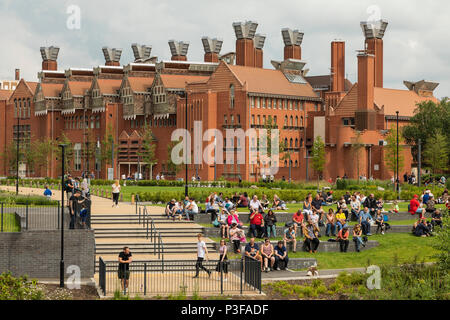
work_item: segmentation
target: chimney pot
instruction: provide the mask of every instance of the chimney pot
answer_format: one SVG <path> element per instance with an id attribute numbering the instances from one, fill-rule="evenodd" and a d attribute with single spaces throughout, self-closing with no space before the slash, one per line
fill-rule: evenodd
<path id="1" fill-rule="evenodd" d="M 142 45 L 136 44 L 138 43 L 133 43 L 132 46 L 133 53 L 135 58 L 135 62 L 144 62 L 148 61 L 151 57 L 152 46 Z"/>
<path id="2" fill-rule="evenodd" d="M 301 45 L 304 37 L 304 33 L 297 30 L 292 30 L 289 28 L 285 28 L 281 30 L 283 41 L 285 45 L 284 50 L 284 60 L 290 59 L 294 59 L 301 60 Z"/>
<path id="3" fill-rule="evenodd" d="M 18 69 L 15 69 L 15 80 L 18 81 L 20 80 L 20 69 L 16 68 Z"/>
<path id="4" fill-rule="evenodd" d="M 205 62 L 218 62 L 219 60 L 219 54 L 221 50 L 223 42 L 223 40 L 215 38 L 212 39 L 208 37 L 202 37 L 202 42 L 204 49 L 205 52 L 204 59 Z"/>
<path id="5" fill-rule="evenodd" d="M 105 65 L 108 66 L 120 66 L 120 60 L 122 52 L 122 49 L 120 48 L 115 48 L 103 47 L 102 49 L 105 59 Z"/>
<path id="6" fill-rule="evenodd" d="M 189 42 L 177 41 L 173 40 L 169 40 L 169 42 L 168 42 L 172 56 L 171 60 L 176 61 L 186 61 L 187 59 L 187 55 L 189 47 Z"/>
<path id="7" fill-rule="evenodd" d="M 57 60 L 60 48 L 55 46 L 52 46 L 48 47 L 41 47 L 40 50 L 43 62 L 42 63 L 42 70 L 50 70 L 54 71 L 57 70 Z"/>
<path id="8" fill-rule="evenodd" d="M 237 40 L 236 41 L 236 65 L 252 67 L 256 67 L 256 52 L 254 39 L 258 23 L 251 21 L 247 21 L 245 22 L 236 22 L 232 24 L 234 29 Z M 262 59 L 262 50 L 259 50 L 258 56 L 261 55 L 261 61 Z M 257 41 L 260 42 L 261 38 Z"/>

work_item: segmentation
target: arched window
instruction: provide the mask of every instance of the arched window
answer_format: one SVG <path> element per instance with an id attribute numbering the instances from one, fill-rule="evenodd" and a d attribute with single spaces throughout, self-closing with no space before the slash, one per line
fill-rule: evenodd
<path id="1" fill-rule="evenodd" d="M 303 123 L 303 116 L 301 116 L 300 121 L 300 126 L 304 127 L 302 126 L 304 126 Z"/>
<path id="2" fill-rule="evenodd" d="M 289 139 L 285 138 L 284 143 L 284 144 L 287 148 L 288 144 L 288 140 Z"/>
<path id="3" fill-rule="evenodd" d="M 285 160 L 284 163 L 284 167 L 285 167 L 289 166 L 287 164 L 287 160 Z"/>
<path id="4" fill-rule="evenodd" d="M 298 148 L 298 140 L 296 137 L 295 142 L 295 148 Z"/>
<path id="5" fill-rule="evenodd" d="M 230 108 L 232 109 L 234 108 L 235 96 L 235 89 L 233 84 L 231 84 L 230 87 Z"/>
<path id="6" fill-rule="evenodd" d="M 16 117 L 17 119 L 18 115 L 18 106 L 17 99 L 14 99 L 14 117 Z"/>
<path id="7" fill-rule="evenodd" d="M 301 138 L 300 141 L 300 147 L 303 147 L 303 138 Z"/>
<path id="8" fill-rule="evenodd" d="M 298 127 L 299 125 L 299 119 L 297 115 L 295 118 L 295 126 Z"/>
<path id="9" fill-rule="evenodd" d="M 273 121 L 273 125 L 276 126 L 277 124 L 277 116 L 274 116 Z"/>
<path id="10" fill-rule="evenodd" d="M 296 160 L 295 163 L 295 167 L 298 167 L 298 160 Z"/>
<path id="11" fill-rule="evenodd" d="M 290 116 L 290 125 L 292 128 L 293 124 L 293 116 Z"/>
<path id="12" fill-rule="evenodd" d="M 285 116 L 284 121 L 284 125 L 287 126 L 288 124 L 288 118 L 289 117 Z"/>
<path id="13" fill-rule="evenodd" d="M 289 147 L 292 148 L 293 148 L 293 139 L 291 138 L 290 140 Z"/>

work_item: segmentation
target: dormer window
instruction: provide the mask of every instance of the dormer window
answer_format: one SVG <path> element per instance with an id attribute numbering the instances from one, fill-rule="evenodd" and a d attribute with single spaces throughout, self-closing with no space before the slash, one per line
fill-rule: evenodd
<path id="1" fill-rule="evenodd" d="M 167 102 L 166 94 L 163 86 L 161 85 L 156 85 L 153 89 L 153 103 L 158 104 Z"/>
<path id="2" fill-rule="evenodd" d="M 230 87 L 230 108 L 232 109 L 234 108 L 235 98 L 235 89 L 233 84 L 231 84 Z"/>

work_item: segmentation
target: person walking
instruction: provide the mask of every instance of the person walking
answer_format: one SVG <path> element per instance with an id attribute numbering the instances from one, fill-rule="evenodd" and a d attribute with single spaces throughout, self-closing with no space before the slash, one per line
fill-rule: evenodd
<path id="1" fill-rule="evenodd" d="M 221 273 L 223 273 L 224 277 L 223 281 L 227 281 L 228 271 L 228 266 L 227 247 L 226 243 L 224 239 L 222 239 L 221 241 L 220 239 L 219 255 L 220 253 L 219 261 L 216 267 L 216 271 L 220 274 Z"/>
<path id="2" fill-rule="evenodd" d="M 132 261 L 132 255 L 130 251 L 129 247 L 124 247 L 122 252 L 119 253 L 118 262 L 119 260 L 118 276 L 121 281 L 121 287 L 123 292 L 126 293 L 128 287 L 130 275 L 130 264 Z"/>
<path id="3" fill-rule="evenodd" d="M 115 180 L 115 182 L 112 186 L 113 203 L 112 207 L 118 207 L 119 196 L 121 191 L 121 187 L 119 181 L 120 180 Z"/>
<path id="4" fill-rule="evenodd" d="M 206 256 L 206 261 L 208 261 L 208 251 L 205 242 L 203 241 L 203 237 L 202 233 L 197 235 L 198 240 L 197 245 L 197 260 L 195 268 L 196 268 L 196 273 L 194 277 L 192 278 L 198 278 L 200 269 L 204 270 L 208 275 L 209 276 L 211 275 L 211 271 L 210 271 L 206 268 L 203 266 L 203 262 Z"/>

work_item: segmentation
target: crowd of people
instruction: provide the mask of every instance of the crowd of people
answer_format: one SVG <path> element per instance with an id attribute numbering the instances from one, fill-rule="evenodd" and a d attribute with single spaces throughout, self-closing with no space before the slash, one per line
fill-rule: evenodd
<path id="1" fill-rule="evenodd" d="M 69 210 L 70 218 L 69 229 L 75 229 L 75 225 L 78 216 L 81 228 L 87 228 L 87 220 L 90 207 L 91 204 L 90 199 L 90 189 L 88 179 L 86 176 L 82 177 L 77 177 L 73 178 L 69 173 L 64 182 L 64 192 L 66 192 L 67 203 L 66 204 Z M 44 195 L 51 196 L 51 192 L 46 185 Z"/>

